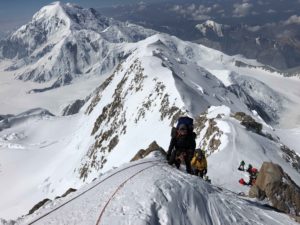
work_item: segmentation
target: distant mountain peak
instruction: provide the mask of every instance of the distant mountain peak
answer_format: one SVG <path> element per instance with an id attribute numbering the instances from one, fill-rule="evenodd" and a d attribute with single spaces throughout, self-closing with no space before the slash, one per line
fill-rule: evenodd
<path id="1" fill-rule="evenodd" d="M 196 28 L 205 36 L 208 30 L 212 30 L 218 37 L 222 37 L 224 36 L 222 30 L 222 29 L 224 25 L 218 23 L 212 20 L 208 20 L 204 22 L 204 23 L 196 25 Z"/>
<path id="2" fill-rule="evenodd" d="M 68 84 L 75 78 L 87 73 L 97 74 L 101 74 L 114 67 L 118 62 L 115 57 L 123 54 L 116 51 L 117 44 L 123 42 L 134 42 L 139 41 L 154 34 L 155 31 L 132 24 L 116 21 L 103 16 L 93 8 L 88 9 L 69 3 L 65 4 L 58 2 L 55 2 L 43 7 L 35 14 L 30 22 L 23 26 L 5 40 L 0 42 L 0 58 L 15 59 L 6 70 L 17 70 L 16 75 L 20 80 L 31 80 L 39 82 L 44 82 L 56 78 L 53 85 L 44 89 L 47 90 Z"/>

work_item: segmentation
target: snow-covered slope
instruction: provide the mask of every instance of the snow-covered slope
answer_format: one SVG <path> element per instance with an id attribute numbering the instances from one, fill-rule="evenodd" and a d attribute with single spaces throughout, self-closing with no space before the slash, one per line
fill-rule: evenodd
<path id="1" fill-rule="evenodd" d="M 258 109 L 262 117 L 266 115 L 274 121 L 277 119 L 272 114 L 280 115 L 282 95 L 276 96 L 271 89 L 266 87 L 256 80 L 232 72 L 226 77 L 222 76 L 222 81 L 217 78 L 226 73 L 231 68 L 240 69 L 234 67 L 234 59 L 218 52 L 198 45 L 184 42 L 174 37 L 160 34 L 155 35 L 137 43 L 124 44 L 123 51 L 130 53 L 114 70 L 111 74 L 91 95 L 89 99 L 78 114 L 66 117 L 55 117 L 36 119 L 12 126 L 1 131 L 1 137 L 13 136 L 22 137 L 21 139 L 11 139 L 3 138 L 1 155 L 2 175 L 5 185 L 1 186 L 4 202 L 1 206 L 2 217 L 9 218 L 23 214 L 37 202 L 45 198 L 54 198 L 63 193 L 70 187 L 78 188 L 83 184 L 91 181 L 101 173 L 130 160 L 137 151 L 155 140 L 166 150 L 170 139 L 170 129 L 180 115 L 190 114 L 196 117 L 201 113 L 205 113 L 212 104 L 220 107 L 220 113 L 226 116 L 220 119 L 219 130 L 225 129 L 220 136 L 221 144 L 209 157 L 209 174 L 213 179 L 213 183 L 238 191 L 245 190 L 236 182 L 242 175 L 235 170 L 241 158 L 259 168 L 262 161 L 273 161 L 280 164 L 298 182 L 300 176 L 293 167 L 281 157 L 280 143 L 245 130 L 236 120 L 230 117 L 230 113 L 241 111 L 253 116 L 258 121 L 263 122 L 258 114 L 253 114 L 251 110 Z M 197 144 L 202 145 L 206 127 L 199 124 Z M 9 147 L 17 145 L 23 146 L 22 151 Z M 252 92 L 247 89 L 250 85 L 257 92 Z M 26 169 L 14 170 L 13 165 Z M 210 146 L 203 147 L 210 153 Z M 22 182 L 27 182 L 29 186 L 22 186 Z M 36 173 L 33 178 L 26 175 Z M 269 132 L 273 130 L 265 125 Z M 231 177 L 225 181 L 224 176 Z M 14 189 L 6 188 L 15 185 Z M 237 136 L 235 132 L 243 137 Z M 270 105 L 272 110 L 268 110 Z"/>
<path id="2" fill-rule="evenodd" d="M 245 175 L 235 170 L 242 159 L 258 168 L 263 161 L 272 161 L 281 165 L 299 185 L 300 175 L 297 166 L 300 162 L 293 151 L 284 150 L 271 125 L 281 126 L 289 122 L 289 128 L 294 128 L 300 125 L 296 105 L 300 105 L 299 92 L 299 80 L 283 77 L 263 69 L 263 65 L 240 56 L 231 57 L 217 51 L 164 34 L 155 34 L 143 40 L 136 41 L 151 34 L 147 30 L 128 24 L 106 26 L 93 10 L 85 10 L 76 6 L 55 3 L 44 8 L 33 17 L 38 21 L 52 21 L 54 17 L 65 19 L 65 24 L 53 26 L 66 31 L 67 39 L 72 37 L 77 46 L 69 49 L 72 55 L 78 46 L 90 46 L 99 45 L 97 51 L 91 50 L 86 53 L 95 52 L 91 55 L 92 65 L 77 64 L 80 70 L 92 67 L 97 71 L 107 72 L 104 78 L 86 77 L 71 85 L 41 93 L 28 91 L 34 89 L 45 89 L 50 83 L 38 84 L 30 82 L 23 83 L 10 77 L 14 73 L 22 72 L 34 65 L 44 68 L 38 71 L 48 71 L 43 57 L 15 71 L 1 72 L 0 103 L 6 107 L 0 111 L 1 130 L 0 135 L 0 216 L 7 219 L 26 214 L 33 205 L 45 198 L 53 198 L 62 194 L 70 187 L 79 188 L 84 184 L 90 182 L 100 174 L 129 161 L 139 149 L 144 148 L 154 140 L 166 150 L 170 140 L 170 131 L 179 115 L 192 115 L 197 122 L 197 144 L 207 151 L 209 164 L 208 175 L 212 177 L 213 184 L 225 187 L 237 192 L 247 190 L 236 182 Z M 255 121 L 263 124 L 262 134 L 247 130 L 233 115 L 240 111 L 252 116 Z M 61 45 L 57 54 L 59 61 L 50 70 L 65 71 L 69 55 L 64 55 L 67 45 Z M 78 99 L 85 103 L 77 114 L 69 116 L 60 116 L 66 105 Z M 46 31 L 53 42 L 58 34 L 48 25 Z M 29 58 L 43 45 L 47 45 L 48 41 L 43 41 L 37 46 L 33 45 Z M 94 54 L 102 55 L 101 50 L 108 52 L 101 61 Z M 114 40 L 118 35 L 129 37 L 124 41 Z M 0 68 L 6 68 L 10 61 L 3 61 Z M 78 75 L 77 71 L 71 70 L 72 79 Z M 94 38 L 93 44 L 86 39 L 86 35 Z M 39 107 L 45 108 L 32 113 L 31 109 Z M 134 30 L 142 35 L 135 39 Z M 14 58 L 17 64 L 25 60 Z M 80 30 L 83 26 L 89 30 Z M 47 116 L 42 114 L 50 110 Z M 29 36 L 35 32 L 28 32 Z M 288 119 L 285 115 L 292 115 Z M 51 50 L 49 54 L 55 53 Z M 24 114 L 20 112 L 31 112 Z"/>
<path id="3" fill-rule="evenodd" d="M 65 199 L 61 199 L 48 204 L 41 210 L 19 221 L 19 223 L 38 224 L 137 224 L 179 224 L 222 224 L 226 225 L 237 224 L 298 224 L 286 215 L 277 212 L 261 204 L 242 197 L 223 189 L 208 184 L 199 178 L 188 175 L 183 172 L 175 170 L 167 164 L 162 161 L 159 155 L 122 166 L 120 169 L 112 171 L 99 178 L 89 185 Z"/>
<path id="4" fill-rule="evenodd" d="M 31 80 L 39 82 L 43 82 L 55 79 L 53 84 L 47 89 L 38 90 L 42 91 L 68 84 L 74 79 L 78 77 L 105 73 L 113 68 L 122 58 L 127 57 L 119 50 L 118 43 L 123 42 L 133 42 L 146 38 L 156 32 L 132 24 L 119 22 L 103 17 L 95 9 L 85 9 L 75 5 L 69 4 L 63 4 L 59 2 L 55 2 L 43 8 L 35 14 L 30 22 L 19 29 L 8 38 L 0 43 L 0 55 L 3 58 L 14 59 L 8 69 L 14 71 L 18 78 L 24 80 Z"/>

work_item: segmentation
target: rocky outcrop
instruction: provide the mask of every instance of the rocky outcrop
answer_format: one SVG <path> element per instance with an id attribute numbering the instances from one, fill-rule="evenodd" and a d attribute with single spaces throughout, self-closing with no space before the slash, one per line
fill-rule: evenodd
<path id="1" fill-rule="evenodd" d="M 255 121 L 252 117 L 248 115 L 243 112 L 237 112 L 233 117 L 241 122 L 241 126 L 242 125 L 246 127 L 246 129 L 251 130 L 257 133 L 261 133 L 262 128 L 262 124 Z"/>
<path id="2" fill-rule="evenodd" d="M 294 181 L 287 175 L 279 165 L 268 162 L 264 162 L 261 168 L 255 184 L 256 185 L 252 186 L 249 192 L 249 196 L 254 198 L 255 197 L 261 200 L 267 198 L 271 202 L 272 206 L 281 211 L 289 214 L 293 216 L 300 221 L 300 187 L 296 185 Z"/>
<path id="3" fill-rule="evenodd" d="M 85 101 L 86 100 L 82 100 L 78 99 L 79 100 L 76 100 L 72 103 L 63 109 L 63 111 L 62 115 L 65 116 L 72 115 L 78 113 L 82 106 L 84 105 Z"/>
<path id="4" fill-rule="evenodd" d="M 155 141 L 151 143 L 148 148 L 144 150 L 144 149 L 139 150 L 137 154 L 131 159 L 131 162 L 134 161 L 144 158 L 152 152 L 157 151 L 158 151 L 164 155 L 166 155 L 166 153 L 164 149 L 159 146 L 156 142 L 157 141 Z"/>
<path id="5" fill-rule="evenodd" d="M 15 225 L 17 222 L 13 220 L 9 220 L 9 221 L 2 219 L 0 219 L 0 224 L 3 225 Z"/>
<path id="6" fill-rule="evenodd" d="M 300 156 L 293 150 L 284 145 L 283 144 L 280 148 L 283 153 L 282 157 L 287 161 L 285 162 L 289 162 L 293 168 L 297 170 L 300 174 Z"/>
<path id="7" fill-rule="evenodd" d="M 199 116 L 195 118 L 194 129 L 196 134 L 199 136 L 202 131 L 205 130 L 205 132 L 203 137 L 200 141 L 200 148 L 203 149 L 207 149 L 211 153 L 217 150 L 221 144 L 221 140 L 220 139 L 223 134 L 223 133 L 219 128 L 216 123 L 215 119 L 208 119 L 205 114 Z M 217 118 L 218 118 L 222 117 L 219 114 Z"/>
<path id="8" fill-rule="evenodd" d="M 47 198 L 39 202 L 30 209 L 28 215 L 32 214 L 39 209 L 45 205 L 53 201 Z M 57 199 L 65 197 L 71 193 L 77 191 L 77 189 L 71 188 L 69 188 L 65 193 L 60 196 L 55 197 L 55 199 Z"/>
<path id="9" fill-rule="evenodd" d="M 35 205 L 34 205 L 32 209 L 30 209 L 28 215 L 32 214 L 40 208 L 49 202 L 51 202 L 51 200 L 49 199 L 45 199 L 41 201 Z"/>
<path id="10" fill-rule="evenodd" d="M 70 188 L 63 194 L 64 195 L 58 196 L 54 199 L 57 199 L 65 197 L 71 193 L 78 191 L 76 190 L 78 189 Z"/>

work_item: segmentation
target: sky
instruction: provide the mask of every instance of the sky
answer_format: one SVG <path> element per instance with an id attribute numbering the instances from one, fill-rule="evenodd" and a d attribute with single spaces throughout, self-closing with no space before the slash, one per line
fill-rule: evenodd
<path id="1" fill-rule="evenodd" d="M 0 0 L 0 31 L 8 29 L 12 27 L 21 25 L 27 23 L 33 15 L 36 12 L 42 7 L 54 1 L 55 0 Z M 84 7 L 91 8 L 98 8 L 116 5 L 123 4 L 137 3 L 142 0 L 61 0 L 61 2 L 66 3 L 68 2 L 75 3 Z M 160 0 L 143 0 L 143 2 L 149 2 L 158 1 Z"/>

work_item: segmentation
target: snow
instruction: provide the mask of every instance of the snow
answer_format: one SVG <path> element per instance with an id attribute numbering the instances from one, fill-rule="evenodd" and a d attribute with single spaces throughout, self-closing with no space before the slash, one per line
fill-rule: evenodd
<path id="1" fill-rule="evenodd" d="M 235 121 L 229 118 L 231 111 L 243 111 L 252 112 L 244 107 L 242 102 L 232 95 L 227 95 L 222 83 L 228 78 L 229 73 L 226 67 L 230 67 L 230 59 L 225 56 L 220 64 L 216 63 L 220 58 L 220 54 L 216 51 L 200 46 L 183 42 L 178 39 L 164 35 L 155 35 L 140 42 L 125 45 L 124 50 L 133 53 L 122 64 L 122 71 L 118 72 L 106 90 L 101 94 L 102 99 L 90 115 L 83 114 L 90 102 L 86 104 L 80 113 L 74 116 L 37 119 L 30 120 L 2 131 L 0 137 L 7 137 L 14 134 L 23 134 L 24 139 L 6 140 L 2 139 L 0 164 L 2 169 L 1 178 L 5 183 L 0 190 L 2 202 L 0 206 L 1 217 L 12 219 L 26 213 L 34 204 L 45 198 L 53 198 L 61 194 L 70 187 L 78 188 L 91 181 L 100 174 L 129 161 L 138 150 L 146 147 L 155 139 L 163 148 L 167 149 L 170 137 L 170 119 L 161 120 L 159 111 L 161 104 L 161 99 L 155 91 L 156 82 L 161 82 L 166 86 L 163 94 L 168 93 L 170 105 L 174 105 L 184 110 L 189 107 L 195 115 L 208 109 L 208 118 L 213 118 L 222 113 L 224 118 L 217 120 L 217 125 L 223 134 L 220 138 L 222 144 L 217 152 L 209 156 L 209 174 L 214 184 L 231 190 L 247 192 L 247 187 L 240 186 L 237 181 L 243 176 L 247 181 L 247 175 L 238 173 L 236 169 L 242 159 L 258 167 L 266 160 L 270 160 L 286 165 L 273 144 L 271 153 L 265 153 L 261 146 L 268 145 L 268 141 L 249 133 Z M 118 144 L 112 152 L 103 154 L 106 158 L 107 162 L 100 171 L 92 169 L 86 181 L 79 180 L 78 170 L 84 162 L 87 152 L 95 142 L 95 138 L 91 134 L 95 122 L 105 106 L 111 102 L 117 86 L 135 60 L 139 59 L 143 69 L 143 73 L 147 76 L 143 82 L 142 91 L 125 93 L 129 89 L 134 73 L 130 76 L 125 84 L 123 92 L 127 131 L 126 135 L 121 135 Z M 60 114 L 62 107 L 76 99 L 82 99 L 91 94 L 92 90 L 101 84 L 105 76 L 79 80 L 70 85 L 42 93 L 26 94 L 31 89 L 48 85 L 29 82 L 24 83 L 11 78 L 11 72 L 3 72 L 0 79 L 3 79 L 1 91 L 1 102 L 8 107 L 2 108 L 1 114 L 11 113 L 16 114 L 38 106 L 49 110 L 56 115 Z M 136 123 L 137 113 L 150 94 L 152 103 L 151 109 L 146 111 L 145 116 Z M 290 167 L 284 166 L 291 176 L 299 180 L 298 176 Z M 173 71 L 183 71 L 185 76 L 178 72 L 178 79 L 174 79 Z M 168 44 L 172 48 L 176 47 L 179 54 L 175 54 L 169 49 Z M 219 80 L 217 74 L 224 75 L 226 79 Z M 111 125 L 107 124 L 99 129 L 109 129 Z M 164 48 L 157 44 L 158 39 L 164 44 Z M 11 149 L 20 145 L 25 149 Z M 223 180 L 224 176 L 231 177 L 227 180 Z M 163 56 L 152 54 L 157 49 L 156 53 Z M 37 174 L 29 178 L 29 174 Z M 16 170 L 16 165 L 22 170 Z M 12 100 L 11 95 L 17 96 Z M 182 64 L 186 60 L 188 65 Z M 200 52 L 208 57 L 203 57 Z M 164 62 L 167 66 L 161 66 Z M 196 105 L 193 99 L 197 99 Z M 102 143 L 107 145 L 109 141 Z M 221 105 L 219 107 L 210 105 Z M 178 58 L 183 59 L 178 62 Z M 12 186 L 16 188 L 7 188 Z"/>
<path id="2" fill-rule="evenodd" d="M 231 111 L 229 107 L 223 105 L 221 106 L 212 106 L 208 109 L 208 113 L 207 118 L 212 119 L 210 118 L 215 118 L 219 115 L 223 115 L 228 117 L 230 115 Z"/>
<path id="3" fill-rule="evenodd" d="M 25 111 L 31 108 L 38 108 L 36 107 L 44 108 L 48 110 L 52 113 L 56 115 L 60 115 L 64 107 L 75 100 L 79 99 L 83 99 L 90 94 L 92 90 L 93 90 L 107 78 L 108 74 L 103 74 L 103 76 L 93 77 L 87 79 L 83 79 L 79 80 L 73 84 L 56 89 L 41 93 L 35 93 L 29 94 L 29 91 L 36 88 L 44 88 L 50 85 L 47 83 L 38 84 L 34 82 L 28 81 L 24 83 L 23 81 L 14 79 L 11 72 L 0 72 L 0 103 L 3 107 L 2 106 L 0 110 L 0 114 L 17 114 Z"/>
<path id="4" fill-rule="evenodd" d="M 169 166 L 161 160 L 160 156 L 152 156 L 146 159 L 124 165 L 117 170 L 113 170 L 99 178 L 79 191 L 72 194 L 65 199 L 52 202 L 42 209 L 30 216 L 24 218 L 20 223 L 32 223 L 29 221 L 34 221 L 49 212 L 50 213 L 32 224 L 127 224 L 200 224 L 222 224 L 226 225 L 235 223 L 242 224 L 298 224 L 286 215 L 274 211 L 258 203 L 246 198 L 238 196 L 226 190 L 210 185 L 197 177 L 186 174 Z M 60 206 L 59 210 L 52 212 L 50 211 Z"/>
<path id="5" fill-rule="evenodd" d="M 287 129 L 276 129 L 275 132 L 280 138 L 281 141 L 287 146 L 297 152 L 300 157 L 300 127 L 297 128 Z"/>
<path id="6" fill-rule="evenodd" d="M 247 173 L 241 174 L 237 169 L 242 160 L 246 161 L 246 165 L 250 164 L 259 169 L 264 161 L 269 161 L 278 163 L 292 178 L 299 186 L 300 178 L 299 173 L 292 168 L 281 156 L 282 153 L 280 151 L 277 144 L 268 141 L 263 137 L 254 133 L 250 133 L 243 127 L 236 124 L 237 122 L 230 118 L 224 120 L 230 128 L 230 133 L 225 134 L 228 141 L 226 146 L 223 150 L 216 153 L 212 153 L 208 159 L 208 173 L 214 183 L 219 186 L 238 192 L 247 192 L 249 188 L 238 184 L 238 179 L 243 178 L 247 181 L 249 179 Z M 222 177 L 220 175 L 220 171 L 222 171 Z M 219 127 L 225 127 L 223 124 Z M 228 130 L 226 127 L 224 131 Z"/>
<path id="7" fill-rule="evenodd" d="M 255 40 L 257 45 L 261 45 L 260 40 L 260 38 L 259 37 L 255 38 Z"/>
<path id="8" fill-rule="evenodd" d="M 1 214 L 13 219 L 14 215 L 20 215 L 24 214 L 37 202 L 44 198 L 46 193 L 51 199 L 60 193 L 61 194 L 65 191 L 64 187 L 71 184 L 76 186 L 76 183 L 72 184 L 69 180 L 72 176 L 69 174 L 73 172 L 71 166 L 76 159 L 80 159 L 80 155 L 78 151 L 70 145 L 66 148 L 65 144 L 71 141 L 72 134 L 78 118 L 74 117 L 67 120 L 60 118 L 50 118 L 36 119 L 26 122 L 14 127 L 14 133 L 23 134 L 22 139 L 14 141 L 8 140 L 4 142 L 7 146 L 2 146 L 0 163 L 5 172 L 0 174 L 1 180 L 5 181 L 5 185 L 1 185 L 0 189 L 1 193 L 1 202 L 5 203 L 0 206 Z M 11 136 L 12 132 L 9 128 L 0 133 L 6 136 Z M 12 144 L 16 145 L 16 143 L 24 147 L 21 149 L 9 148 Z M 53 180 L 60 183 L 60 185 L 50 182 Z M 38 129 L 45 126 L 48 129 Z M 65 139 L 65 143 L 61 142 Z M 53 192 L 54 188 L 57 191 Z M 13 199 L 11 196 L 15 196 Z"/>
<path id="9" fill-rule="evenodd" d="M 262 69 L 239 68 L 238 70 L 239 74 L 246 75 L 254 78 L 262 82 L 270 87 L 275 91 L 281 95 L 285 100 L 284 105 L 285 110 L 281 113 L 280 117 L 279 126 L 277 127 L 284 128 L 295 128 L 299 127 L 300 121 L 299 113 L 300 111 L 300 79 L 293 77 L 283 77 L 282 75 L 268 72 Z"/>
<path id="10" fill-rule="evenodd" d="M 223 25 L 211 20 L 208 20 L 204 22 L 204 23 L 196 25 L 196 28 L 204 35 L 206 35 L 207 31 L 208 28 L 215 32 L 218 37 L 222 37 L 224 36 L 222 31 L 222 27 Z"/>
<path id="11" fill-rule="evenodd" d="M 227 70 L 207 70 L 215 76 L 221 81 L 222 81 L 225 86 L 227 87 L 233 84 L 233 83 L 230 78 L 231 71 Z"/>
<path id="12" fill-rule="evenodd" d="M 287 173 L 299 184 L 300 176 L 282 157 L 280 142 L 292 147 L 299 153 L 300 95 L 300 79 L 283 77 L 260 68 L 261 64 L 252 59 L 246 59 L 241 56 L 228 56 L 218 51 L 164 34 L 149 35 L 156 33 L 135 25 L 105 20 L 96 25 L 92 12 L 86 10 L 79 15 L 94 19 L 84 23 L 73 24 L 63 31 L 67 37 L 58 44 L 56 38 L 61 32 L 52 31 L 51 43 L 56 45 L 51 52 L 24 67 L 23 61 L 0 61 L 0 115 L 11 114 L 9 126 L 4 126 L 5 120 L 1 121 L 0 142 L 0 217 L 14 219 L 27 213 L 33 205 L 45 198 L 53 199 L 71 187 L 79 188 L 88 183 L 79 193 L 94 184 L 93 180 L 103 173 L 112 173 L 111 169 L 129 161 L 139 149 L 145 148 L 154 140 L 166 150 L 170 140 L 172 115 L 162 116 L 163 97 L 168 97 L 169 109 L 175 105 L 183 114 L 196 117 L 201 113 L 207 112 L 207 118 L 214 120 L 222 135 L 218 137 L 221 142 L 219 148 L 208 156 L 208 174 L 214 186 L 210 186 L 197 178 L 181 173 L 162 162 L 136 177 L 137 181 L 127 183 L 106 213 L 104 223 L 112 222 L 133 224 L 193 224 L 197 223 L 210 224 L 281 224 L 294 224 L 287 216 L 263 209 L 258 205 L 242 199 L 233 193 L 246 192 L 250 189 L 237 183 L 240 178 L 248 179 L 248 175 L 237 170 L 241 159 L 259 169 L 263 161 L 270 161 L 280 164 Z M 87 223 L 94 223 L 103 204 L 115 186 L 137 170 L 132 171 L 117 177 L 92 192 L 86 197 L 56 212 L 54 216 L 44 218 L 51 224 L 64 223 L 58 220 L 63 214 L 67 224 L 80 223 L 83 219 Z M 71 70 L 74 80 L 68 85 L 39 93 L 28 93 L 33 89 L 41 89 L 51 86 L 54 78 L 45 74 L 47 81 L 40 83 L 29 81 L 25 82 L 13 78 L 37 68 L 37 75 L 44 68 L 57 74 Z M 245 112 L 264 125 L 263 131 L 281 137 L 281 142 L 272 141 L 243 127 L 231 114 L 240 111 Z M 44 13 L 66 19 L 83 9 L 68 4 L 52 3 Z M 66 42 L 77 44 L 79 59 L 83 59 L 82 54 L 86 51 L 92 53 L 87 55 L 91 62 L 79 61 L 68 68 L 65 59 L 72 59 L 73 55 L 68 54 Z M 77 99 L 85 99 L 91 97 L 77 115 L 60 117 L 63 108 Z M 120 100 L 120 106 L 112 118 L 105 118 L 95 133 L 91 134 L 104 108 L 112 105 L 114 100 Z M 274 109 L 274 124 L 268 125 L 261 117 L 257 108 L 249 108 L 249 99 L 254 99 L 265 112 L 267 108 Z M 49 110 L 54 116 L 29 113 L 34 107 Z M 106 78 L 113 74 L 113 79 L 104 90 L 94 89 L 101 85 Z M 91 113 L 86 113 L 98 91 L 100 99 Z M 115 135 L 119 138 L 118 143 L 111 151 L 105 149 Z M 88 175 L 85 180 L 80 179 L 80 171 L 86 162 L 88 166 Z M 37 45 L 32 55 L 36 56 L 48 43 L 32 43 Z M 92 149 L 108 130 L 112 132 L 107 139 L 103 139 L 100 147 Z M 91 44 L 84 44 L 86 38 L 99 47 L 99 51 L 92 50 Z M 3 71 L 15 63 L 21 67 L 15 71 Z M 197 139 L 197 144 L 201 142 L 205 134 L 207 123 Z M 59 200 L 47 205 L 48 209 L 60 204 L 65 200 Z M 236 67 L 236 60 L 252 66 L 250 67 Z M 133 78 L 141 71 L 143 76 L 141 80 Z M 43 9 L 36 19 L 44 19 Z M 82 70 L 82 74 L 74 72 L 77 67 Z M 51 62 L 47 59 L 50 55 L 56 59 Z M 86 31 L 79 30 L 81 26 L 86 26 Z M 31 42 L 31 37 L 25 37 L 26 41 Z M 127 57 L 116 59 L 120 54 Z M 101 157 L 107 160 L 103 165 Z M 140 65 L 140 70 L 132 69 Z M 94 159 L 96 167 L 91 166 Z M 120 99 L 115 99 L 118 92 Z M 52 23 L 47 16 L 46 21 Z M 240 94 L 238 88 L 244 90 Z M 118 63 L 121 69 L 116 69 Z M 73 32 L 69 36 L 70 28 Z M 134 38 L 138 34 L 139 39 Z"/>

